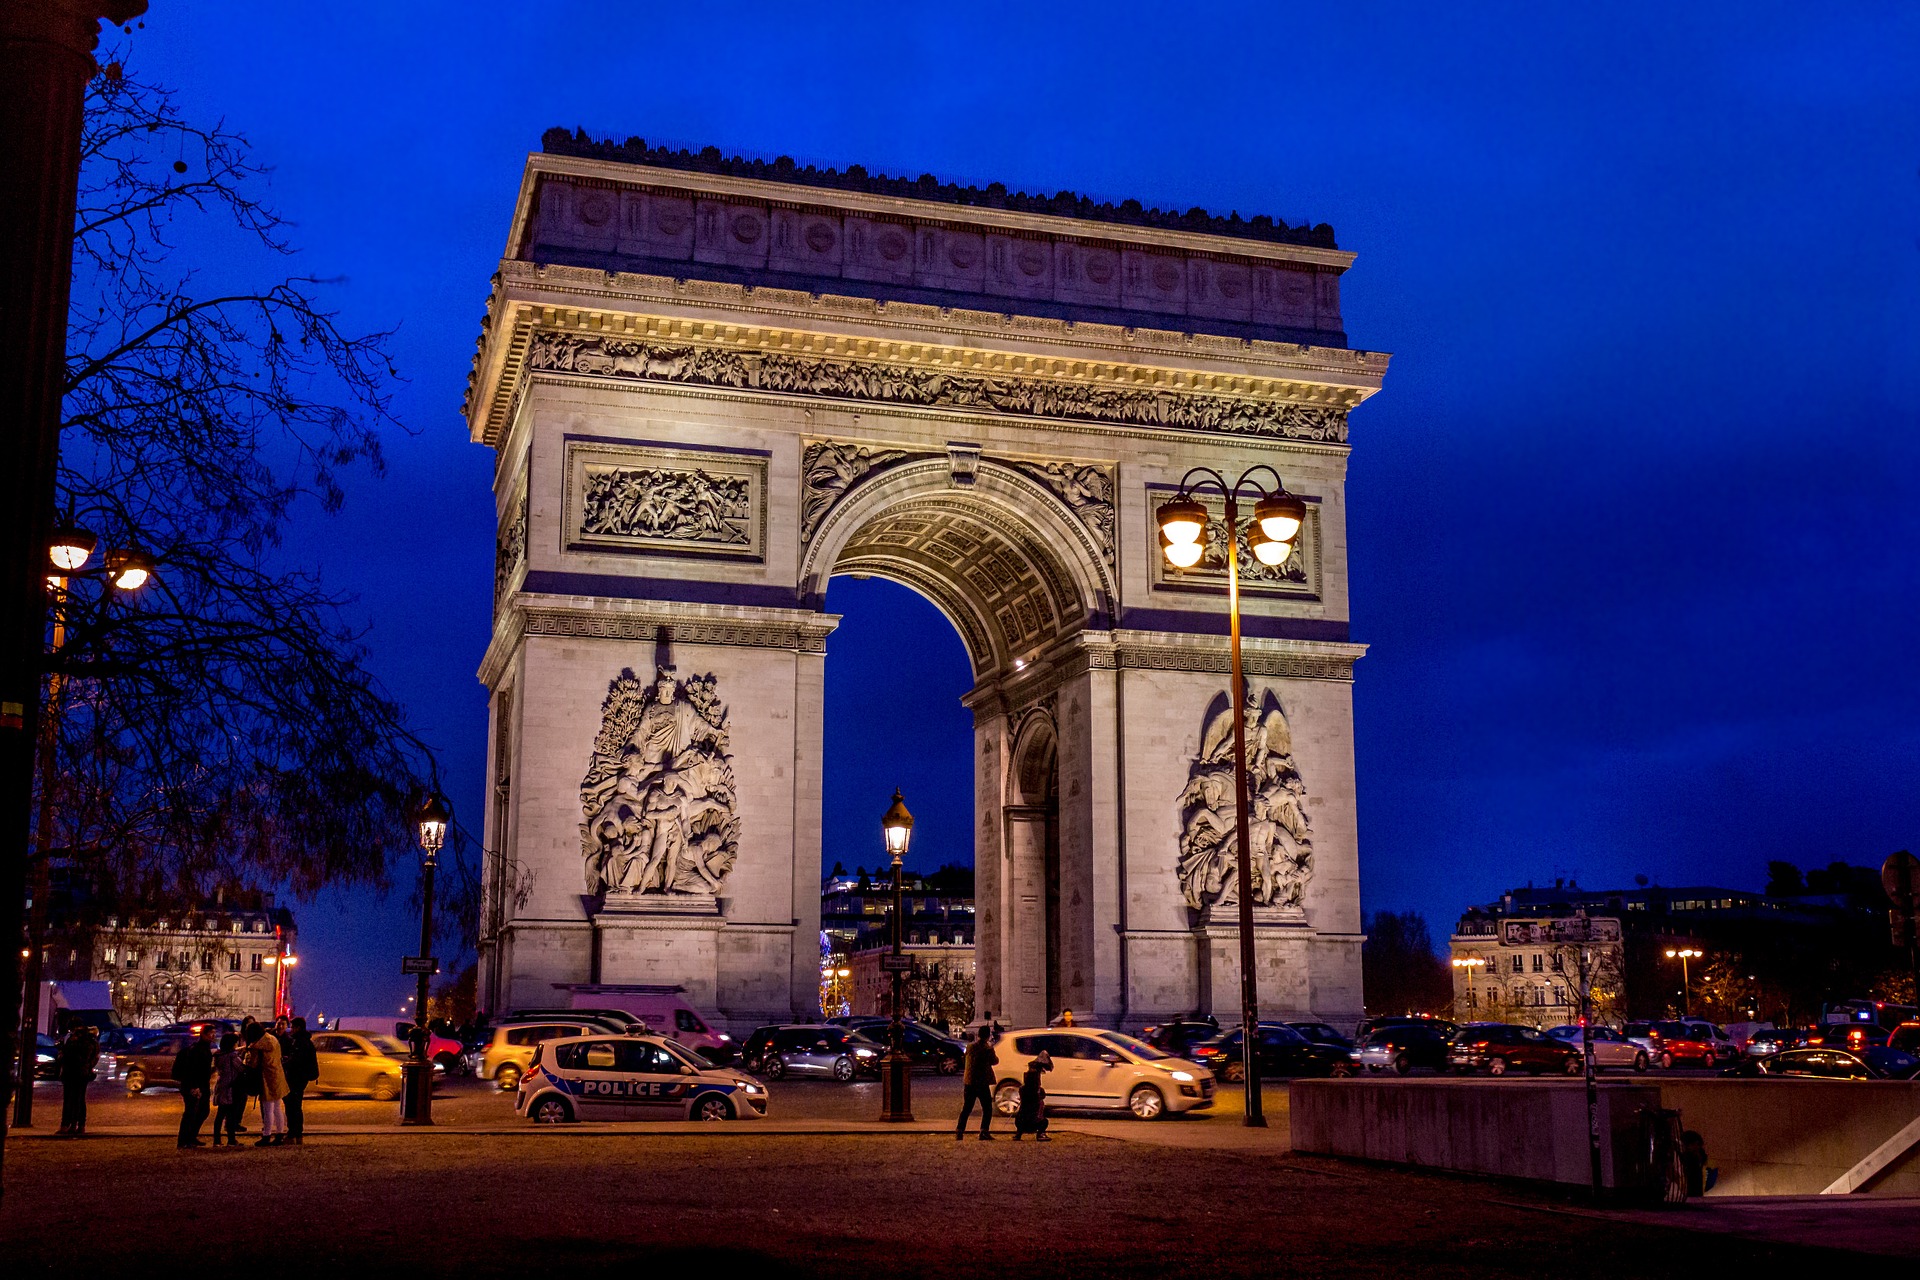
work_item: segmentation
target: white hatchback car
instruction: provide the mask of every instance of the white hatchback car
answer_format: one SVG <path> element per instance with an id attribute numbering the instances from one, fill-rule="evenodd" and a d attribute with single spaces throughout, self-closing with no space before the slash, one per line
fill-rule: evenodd
<path id="1" fill-rule="evenodd" d="M 575 1121 L 663 1119 L 715 1121 L 764 1118 L 770 1101 L 766 1086 L 730 1068 L 714 1068 L 684 1046 L 660 1036 L 598 1033 L 549 1040 L 539 1045 L 518 1087 L 515 1111 L 538 1123 L 562 1123 Z"/>
<path id="2" fill-rule="evenodd" d="M 1212 1073 L 1203 1066 L 1178 1058 L 1133 1037 L 1118 1032 L 1088 1028 L 1049 1027 L 1007 1032 L 995 1040 L 996 1109 L 1007 1117 L 1017 1113 L 1019 1084 L 1029 1062 L 1043 1050 L 1051 1057 L 1052 1069 L 1041 1076 L 1049 1108 L 1123 1109 L 1146 1121 L 1169 1113 L 1212 1107 L 1216 1088 Z"/>

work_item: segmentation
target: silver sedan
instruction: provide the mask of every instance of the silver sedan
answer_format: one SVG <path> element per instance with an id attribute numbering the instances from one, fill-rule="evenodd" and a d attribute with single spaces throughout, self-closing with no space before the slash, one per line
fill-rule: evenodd
<path id="1" fill-rule="evenodd" d="M 1610 1028 L 1595 1026 L 1591 1032 L 1595 1070 L 1614 1068 L 1644 1072 L 1649 1067 L 1649 1055 L 1642 1047 L 1629 1040 L 1620 1032 Z M 1546 1034 L 1569 1044 L 1577 1049 L 1581 1046 L 1582 1028 L 1577 1025 L 1565 1025 L 1548 1029 Z"/>

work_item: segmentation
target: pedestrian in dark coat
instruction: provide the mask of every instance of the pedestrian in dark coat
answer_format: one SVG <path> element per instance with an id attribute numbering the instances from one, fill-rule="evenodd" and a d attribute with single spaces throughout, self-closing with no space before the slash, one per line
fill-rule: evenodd
<path id="1" fill-rule="evenodd" d="M 63 1093 L 62 1123 L 58 1133 L 69 1136 L 79 1136 L 85 1133 L 87 1110 L 86 1088 L 93 1081 L 99 1056 L 98 1042 L 93 1028 L 78 1022 L 71 1024 L 58 1056 L 59 1071 Z"/>
<path id="2" fill-rule="evenodd" d="M 241 1115 L 245 1102 L 245 1094 L 241 1092 L 240 1081 L 243 1069 L 237 1034 L 230 1031 L 222 1034 L 218 1051 L 213 1055 L 214 1071 L 212 1098 L 215 1106 L 213 1146 L 220 1146 L 223 1136 L 230 1147 L 237 1146 Z"/>
<path id="3" fill-rule="evenodd" d="M 989 1025 L 981 1025 L 974 1041 L 967 1046 L 964 1059 L 963 1080 L 965 1090 L 963 1108 L 956 1125 L 956 1140 L 964 1139 L 966 1125 L 976 1101 L 981 1107 L 979 1140 L 992 1140 L 990 1125 L 994 1109 L 993 1090 L 995 1081 L 994 1070 L 998 1060 L 989 1038 L 992 1033 Z"/>
<path id="4" fill-rule="evenodd" d="M 1023 1134 L 1033 1133 L 1040 1142 L 1050 1141 L 1047 1131 L 1048 1121 L 1044 1108 L 1045 1092 L 1041 1083 L 1041 1075 L 1052 1068 L 1050 1055 L 1043 1050 L 1030 1061 L 1019 1089 L 1019 1107 L 1016 1114 L 1014 1141 L 1018 1142 Z"/>
<path id="5" fill-rule="evenodd" d="M 283 1068 L 287 1079 L 288 1089 L 285 1099 L 287 1122 L 287 1142 L 293 1145 L 302 1145 L 304 1129 L 303 1106 L 304 1091 L 317 1077 L 317 1056 L 304 1017 L 294 1017 L 284 1043 Z"/>
<path id="6" fill-rule="evenodd" d="M 209 1112 L 214 1064 L 214 1025 L 205 1022 L 191 1041 L 175 1057 L 171 1071 L 183 1101 L 183 1113 L 178 1133 L 177 1145 L 182 1148 L 203 1146 L 198 1134 Z"/>

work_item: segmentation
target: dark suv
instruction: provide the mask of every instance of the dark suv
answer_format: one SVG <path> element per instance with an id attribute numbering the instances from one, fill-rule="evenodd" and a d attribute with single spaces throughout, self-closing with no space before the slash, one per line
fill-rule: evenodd
<path id="1" fill-rule="evenodd" d="M 1256 1062 L 1262 1079 L 1292 1076 L 1326 1076 L 1349 1062 L 1348 1050 L 1310 1041 L 1286 1025 L 1261 1023 L 1256 1041 Z M 1218 1078 L 1231 1082 L 1245 1080 L 1243 1029 L 1236 1029 L 1192 1045 L 1183 1056 L 1212 1070 Z"/>
<path id="2" fill-rule="evenodd" d="M 1375 1072 L 1390 1069 L 1397 1074 L 1406 1075 L 1422 1067 L 1445 1073 L 1448 1067 L 1448 1041 L 1441 1024 L 1436 1020 L 1395 1020 L 1393 1024 L 1371 1030 L 1362 1035 L 1348 1055 L 1351 1062 Z"/>
<path id="3" fill-rule="evenodd" d="M 942 1075 L 960 1074 L 964 1061 L 966 1044 L 917 1021 L 907 1020 L 902 1027 L 902 1047 L 915 1069 L 934 1071 Z M 890 1018 L 863 1016 L 836 1020 L 831 1025 L 843 1026 L 883 1046 L 889 1043 Z"/>
<path id="4" fill-rule="evenodd" d="M 827 1077 L 845 1083 L 864 1075 L 877 1075 L 884 1046 L 848 1028 L 821 1024 L 767 1026 L 754 1031 L 741 1051 L 741 1065 L 747 1070 L 773 1080 L 802 1076 Z"/>
<path id="5" fill-rule="evenodd" d="M 1192 1048 L 1202 1042 L 1212 1040 L 1222 1035 L 1216 1018 L 1209 1016 L 1203 1019 L 1176 1018 L 1162 1025 L 1145 1028 L 1140 1039 L 1176 1057 L 1192 1059 Z"/>
<path id="6" fill-rule="evenodd" d="M 1459 1028 L 1452 1042 L 1450 1064 L 1456 1071 L 1471 1072 L 1484 1068 L 1491 1075 L 1504 1075 L 1510 1072 L 1580 1074 L 1583 1070 L 1582 1051 L 1567 1042 L 1530 1028 L 1500 1023 L 1474 1023 Z"/>

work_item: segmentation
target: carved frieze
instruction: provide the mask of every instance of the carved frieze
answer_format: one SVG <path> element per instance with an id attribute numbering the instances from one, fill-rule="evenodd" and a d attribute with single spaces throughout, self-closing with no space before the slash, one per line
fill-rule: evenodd
<path id="1" fill-rule="evenodd" d="M 827 441 L 810 441 L 803 448 L 801 469 L 803 489 L 801 535 L 803 541 L 810 539 L 825 514 L 856 481 L 875 471 L 906 459 L 909 453 L 896 449 L 875 449 L 860 445 Z"/>
<path id="2" fill-rule="evenodd" d="M 1016 461 L 1012 465 L 1025 474 L 1037 480 L 1061 498 L 1083 523 L 1110 565 L 1114 561 L 1115 484 L 1111 467 L 1067 462 L 1042 462 Z"/>
<path id="3" fill-rule="evenodd" d="M 510 514 L 501 522 L 497 535 L 494 598 L 496 611 L 505 600 L 515 574 L 525 558 L 528 526 L 528 506 L 526 497 L 523 493 L 510 510 Z"/>
<path id="4" fill-rule="evenodd" d="M 833 359 L 758 350 L 751 351 L 540 330 L 531 334 L 525 362 L 528 370 L 701 385 L 923 407 L 943 407 L 1125 425 L 1245 434 L 1319 443 L 1345 443 L 1347 412 L 1342 408 L 1230 396 L 1127 388 L 1031 378 L 988 376 L 886 362 Z"/>
<path id="5" fill-rule="evenodd" d="M 576 549 L 625 549 L 760 558 L 763 550 L 765 461 L 762 456 L 574 441 L 568 445 L 570 545 Z"/>
<path id="6" fill-rule="evenodd" d="M 1306 808 L 1306 789 L 1293 756 L 1290 729 L 1275 692 L 1248 687 L 1246 710 L 1246 763 L 1250 803 L 1249 844 L 1255 906 L 1296 912 L 1302 908 L 1305 888 L 1312 875 L 1312 838 Z M 1232 707 L 1227 693 L 1215 696 L 1204 718 L 1200 751 L 1191 763 L 1188 782 L 1177 800 L 1181 822 L 1178 873 L 1186 903 L 1196 913 L 1238 902 L 1238 861 Z"/>
<path id="7" fill-rule="evenodd" d="M 650 685 L 625 668 L 611 683 L 602 707 L 602 723 L 581 788 L 584 875 L 587 893 L 617 892 L 624 895 L 714 895 L 737 858 L 740 829 L 725 704 L 719 700 L 713 675 L 698 675 L 679 680 L 663 667 Z"/>

